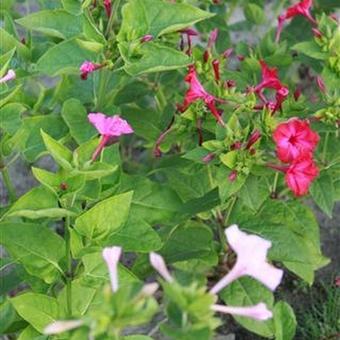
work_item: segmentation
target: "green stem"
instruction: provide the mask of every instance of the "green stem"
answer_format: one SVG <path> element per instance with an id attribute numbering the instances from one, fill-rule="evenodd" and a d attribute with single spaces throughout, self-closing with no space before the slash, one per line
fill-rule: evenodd
<path id="1" fill-rule="evenodd" d="M 276 172 L 275 174 L 272 190 L 272 195 L 276 195 L 277 187 L 279 176 L 279 172 Z"/>
<path id="2" fill-rule="evenodd" d="M 70 245 L 70 217 L 66 217 L 65 222 L 65 231 L 66 253 L 67 270 L 66 281 L 66 295 L 67 313 L 68 317 L 72 317 L 72 259 Z"/>
<path id="3" fill-rule="evenodd" d="M 8 193 L 9 198 L 9 202 L 12 203 L 16 200 L 16 193 L 15 188 L 12 182 L 9 174 L 8 167 L 7 168 L 0 157 L 0 167 L 3 180 Z"/>
<path id="4" fill-rule="evenodd" d="M 107 37 L 112 29 L 113 24 L 117 16 L 117 13 L 121 0 L 116 0 L 112 9 L 111 13 L 105 33 L 106 38 Z"/>
<path id="5" fill-rule="evenodd" d="M 229 204 L 227 215 L 225 219 L 224 223 L 227 224 L 229 223 L 229 219 L 232 211 L 237 200 L 237 196 L 235 194 L 232 199 L 230 205 Z"/>
<path id="6" fill-rule="evenodd" d="M 322 161 L 325 165 L 326 161 L 326 156 L 328 144 L 329 138 L 330 133 L 328 132 L 327 131 L 325 138 L 322 154 Z"/>

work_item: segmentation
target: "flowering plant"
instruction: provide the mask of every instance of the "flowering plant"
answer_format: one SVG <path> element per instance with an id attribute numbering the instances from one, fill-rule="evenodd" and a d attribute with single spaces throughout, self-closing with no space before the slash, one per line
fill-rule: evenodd
<path id="1" fill-rule="evenodd" d="M 312 286 L 315 272 L 330 262 L 321 252 L 319 227 L 311 207 L 311 201 L 331 218 L 335 202 L 340 199 L 339 98 L 340 68 L 340 34 L 335 1 L 274 1 L 266 5 L 264 1 L 156 0 L 29 0 L 26 10 L 17 0 L 4 0 L 1 5 L 0 130 L 0 166 L 4 198 L 0 213 L 0 232 L 4 255 L 1 268 L 1 333 L 16 339 L 114 339 L 149 340 L 155 335 L 175 339 L 211 339 L 220 332 L 221 326 L 233 322 L 221 315 L 229 314 L 243 327 L 259 336 L 281 340 L 293 340 L 297 324 L 293 309 L 282 297 L 286 281 L 294 277 Z M 13 185 L 15 165 L 18 160 L 28 165 L 35 184 L 22 193 Z"/>

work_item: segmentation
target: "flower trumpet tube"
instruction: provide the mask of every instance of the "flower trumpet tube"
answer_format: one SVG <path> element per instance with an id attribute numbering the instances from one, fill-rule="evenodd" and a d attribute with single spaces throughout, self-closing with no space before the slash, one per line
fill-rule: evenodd
<path id="1" fill-rule="evenodd" d="M 230 314 L 238 316 L 242 316 L 250 318 L 256 320 L 260 321 L 264 321 L 269 319 L 273 317 L 272 313 L 263 302 L 253 306 L 242 307 L 230 306 L 226 306 L 217 304 L 210 306 L 213 311 L 222 313 L 226 314 Z"/>
<path id="2" fill-rule="evenodd" d="M 111 284 L 112 292 L 116 292 L 118 289 L 118 265 L 122 251 L 122 247 L 107 247 L 103 249 L 102 254 L 103 258 L 105 261 L 109 272 Z"/>

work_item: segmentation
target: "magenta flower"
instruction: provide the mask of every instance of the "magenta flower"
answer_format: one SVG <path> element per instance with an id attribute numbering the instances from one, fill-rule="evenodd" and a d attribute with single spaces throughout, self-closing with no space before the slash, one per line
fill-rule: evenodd
<path id="1" fill-rule="evenodd" d="M 173 282 L 174 280 L 169 271 L 162 256 L 156 253 L 152 252 L 151 252 L 149 256 L 150 262 L 153 268 L 168 282 Z"/>
<path id="2" fill-rule="evenodd" d="M 81 73 L 81 79 L 85 80 L 87 79 L 89 74 L 97 70 L 103 66 L 103 65 L 93 63 L 89 61 L 84 61 L 86 62 L 83 62 L 79 69 Z"/>
<path id="3" fill-rule="evenodd" d="M 298 3 L 287 8 L 285 12 L 281 15 L 278 18 L 278 26 L 276 36 L 276 42 L 278 42 L 280 38 L 280 37 L 285 21 L 299 15 L 306 17 L 312 24 L 316 24 L 315 20 L 312 16 L 310 12 L 312 5 L 312 0 L 303 0 Z"/>
<path id="4" fill-rule="evenodd" d="M 144 35 L 141 39 L 140 38 L 141 43 L 152 41 L 154 39 L 153 35 L 149 34 Z"/>
<path id="5" fill-rule="evenodd" d="M 305 120 L 301 120 L 297 118 L 292 118 L 287 121 L 282 123 L 278 125 L 273 134 L 273 138 L 276 144 L 276 153 L 279 159 L 283 162 L 290 162 L 301 156 L 311 154 L 315 149 L 320 139 L 318 134 L 310 128 L 309 122 Z"/>
<path id="6" fill-rule="evenodd" d="M 287 185 L 293 192 L 297 197 L 302 196 L 308 193 L 310 185 L 319 174 L 319 170 L 311 157 L 312 156 L 304 156 L 293 161 L 286 171 L 285 180 Z"/>
<path id="7" fill-rule="evenodd" d="M 262 73 L 262 79 L 260 83 L 254 88 L 254 91 L 265 104 L 270 103 L 266 98 L 263 93 L 264 89 L 272 89 L 276 91 L 276 102 L 273 106 L 273 114 L 277 109 L 281 109 L 282 103 L 286 98 L 288 96 L 289 92 L 288 88 L 283 85 L 278 77 L 278 72 L 277 68 L 269 68 L 267 64 L 262 60 L 260 60 L 261 67 Z"/>
<path id="8" fill-rule="evenodd" d="M 325 93 L 326 91 L 326 86 L 324 81 L 321 76 L 318 75 L 316 78 L 316 81 L 317 85 L 322 93 Z"/>
<path id="9" fill-rule="evenodd" d="M 6 74 L 6 75 L 1 78 L 0 79 L 0 84 L 5 83 L 11 80 L 14 80 L 16 78 L 16 74 L 14 70 L 10 69 Z"/>
<path id="10" fill-rule="evenodd" d="M 215 101 L 224 102 L 220 99 L 216 98 L 205 90 L 203 86 L 198 79 L 196 71 L 194 66 L 190 66 L 188 73 L 185 78 L 185 82 L 187 82 L 190 86 L 185 95 L 184 102 L 179 108 L 183 113 L 187 109 L 190 104 L 198 100 L 203 100 L 215 118 L 221 125 L 225 125 L 215 105 Z"/>
<path id="11" fill-rule="evenodd" d="M 101 135 L 101 140 L 99 144 L 92 157 L 92 160 L 95 160 L 106 144 L 110 143 L 111 141 L 115 141 L 117 137 L 126 134 L 130 134 L 134 132 L 132 128 L 127 121 L 121 118 L 117 114 L 112 117 L 107 116 L 102 113 L 90 113 L 88 116 L 90 123 L 95 126 L 95 127 Z"/>
<path id="12" fill-rule="evenodd" d="M 118 265 L 120 257 L 122 252 L 122 247 L 118 247 L 114 246 L 116 247 L 107 247 L 103 249 L 102 254 L 103 258 L 105 261 L 107 265 L 109 272 L 111 284 L 112 292 L 116 292 L 118 289 Z"/>
<path id="13" fill-rule="evenodd" d="M 263 302 L 253 306 L 243 307 L 237 307 L 220 305 L 218 304 L 212 305 L 211 309 L 217 312 L 218 312 L 235 315 L 240 316 L 248 317 L 259 321 L 263 321 L 272 318 L 273 314 L 272 313 Z"/>
<path id="14" fill-rule="evenodd" d="M 104 0 L 103 2 L 108 19 L 111 15 L 112 7 L 111 0 Z"/>
<path id="15" fill-rule="evenodd" d="M 234 266 L 229 273 L 213 286 L 210 291 L 212 294 L 216 294 L 230 283 L 239 278 L 246 275 L 253 277 L 262 283 L 270 289 L 274 291 L 281 281 L 284 272 L 280 269 L 276 268 L 267 262 L 267 252 L 271 246 L 271 242 L 255 235 L 250 235 L 240 230 L 237 225 L 233 225 L 225 230 L 225 232 L 228 242 L 237 255 L 237 260 Z"/>

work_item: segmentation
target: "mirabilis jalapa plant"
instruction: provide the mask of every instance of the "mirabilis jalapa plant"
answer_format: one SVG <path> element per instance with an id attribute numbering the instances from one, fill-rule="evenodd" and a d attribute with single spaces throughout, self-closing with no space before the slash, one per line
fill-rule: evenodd
<path id="1" fill-rule="evenodd" d="M 320 250 L 319 227 L 305 199 L 310 197 L 329 217 L 339 196 L 339 122 L 340 32 L 335 8 L 315 1 L 274 1 L 265 8 L 262 1 L 242 1 L 90 0 L 36 1 L 37 11 L 23 16 L 15 0 L 5 0 L 2 4 L 0 90 L 0 119 L 1 123 L 0 166 L 7 204 L 0 209 L 1 243 L 6 251 L 1 268 L 1 334 L 17 339 L 150 339 L 157 333 L 172 339 L 211 339 L 220 332 L 218 327 L 231 319 L 218 318 L 224 313 L 231 315 L 242 327 L 263 337 L 287 340 L 294 338 L 296 322 L 293 310 L 286 301 L 275 302 L 274 292 L 288 272 L 312 285 L 315 271 L 329 263 Z M 38 184 L 19 198 L 13 183 L 12 167 L 18 158 L 28 164 Z M 253 38 L 250 44 L 233 40 L 236 31 L 248 31 L 250 26 Z M 230 25 L 233 10 L 243 9 L 246 20 Z M 47 153 L 55 163 L 46 169 L 37 161 Z M 154 270 L 160 274 L 161 290 L 154 281 Z M 152 323 L 148 331 L 135 326 Z M 122 249 L 126 254 L 120 262 Z"/>

